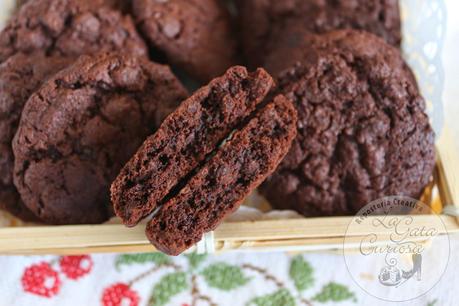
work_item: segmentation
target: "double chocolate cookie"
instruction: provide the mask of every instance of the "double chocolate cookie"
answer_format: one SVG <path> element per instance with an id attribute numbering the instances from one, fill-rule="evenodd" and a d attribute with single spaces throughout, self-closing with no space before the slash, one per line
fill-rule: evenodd
<path id="1" fill-rule="evenodd" d="M 2 174 L 0 178 L 0 208 L 5 209 L 9 212 L 25 221 L 31 221 L 37 219 L 23 203 L 22 203 L 13 183 L 13 175 L 14 159 L 11 146 L 11 142 L 16 132 L 22 110 L 26 101 L 30 96 L 46 79 L 73 62 L 72 58 L 56 56 L 52 56 L 48 57 L 41 53 L 37 53 L 29 55 L 19 53 L 12 56 L 4 62 L 0 64 L 0 173 Z"/>
<path id="2" fill-rule="evenodd" d="M 435 162 L 434 135 L 425 112 L 425 104 L 407 67 L 397 49 L 387 44 L 380 38 L 368 33 L 349 30 L 343 30 L 321 35 L 308 35 L 304 38 L 303 59 L 279 76 L 279 91 L 294 101 L 298 112 L 298 134 L 288 154 L 274 174 L 262 185 L 261 190 L 275 208 L 293 209 L 307 216 L 346 215 L 355 213 L 366 204 L 381 197 L 391 195 L 402 195 L 418 198 L 430 180 Z"/>
<path id="3" fill-rule="evenodd" d="M 237 62 L 236 42 L 232 29 L 231 20 L 229 14 L 219 0 L 167 0 L 163 1 L 151 0 L 132 0 L 132 9 L 135 20 L 144 36 L 155 50 L 164 54 L 169 62 L 183 70 L 191 76 L 203 81 L 208 81 L 212 78 L 222 74 Z"/>
<path id="4" fill-rule="evenodd" d="M 130 5 L 130 1 L 124 0 L 93 0 L 92 2 L 93 4 L 97 4 L 100 6 L 107 6 L 118 9 L 124 12 L 129 11 Z M 30 0 L 16 0 L 16 6 L 19 8 L 27 2 Z"/>
<path id="5" fill-rule="evenodd" d="M 189 98 L 163 122 L 157 132 L 147 139 L 132 159 L 128 162 L 112 185 L 112 199 L 116 213 L 126 225 L 133 226 L 156 209 L 159 210 L 148 224 L 147 236 L 157 248 L 169 254 L 177 255 L 198 241 L 203 233 L 216 227 L 226 215 L 237 209 L 244 197 L 274 170 L 286 153 L 295 135 L 296 113 L 293 104 L 282 96 L 277 97 L 274 101 L 263 107 L 263 100 L 273 86 L 273 80 L 262 68 L 251 74 L 244 67 L 232 67 L 222 77 L 216 78 Z"/>
<path id="6" fill-rule="evenodd" d="M 250 122 L 232 135 L 230 139 L 217 150 L 214 156 L 210 158 L 184 186 L 178 194 L 170 199 L 160 208 L 158 212 L 148 223 L 146 231 L 147 236 L 156 248 L 168 254 L 177 255 L 201 240 L 203 234 L 216 228 L 224 218 L 235 211 L 240 205 L 246 196 L 262 183 L 265 178 L 274 171 L 286 154 L 296 134 L 296 111 L 292 103 L 283 96 L 277 96 L 274 100 L 258 112 Z"/>
<path id="7" fill-rule="evenodd" d="M 139 147 L 147 135 L 153 133 L 167 114 L 171 112 L 186 97 L 187 93 L 168 67 L 150 62 L 142 57 L 138 58 L 118 53 L 102 53 L 92 56 L 83 56 L 74 64 L 51 78 L 36 92 L 30 98 L 24 108 L 17 133 L 13 141 L 13 148 L 15 160 L 14 181 L 24 203 L 32 212 L 45 222 L 56 224 L 99 223 L 107 220 L 111 215 L 109 195 L 109 186 L 123 165 Z"/>
<path id="8" fill-rule="evenodd" d="M 234 67 L 227 71 L 224 76 L 214 79 L 206 86 L 200 89 L 181 104 L 179 108 L 166 119 L 157 132 L 146 140 L 142 147 L 122 170 L 116 181 L 112 184 L 112 199 L 116 213 L 126 225 L 133 226 L 155 209 L 162 200 L 178 182 L 206 158 L 225 137 L 240 124 L 262 101 L 274 84 L 272 78 L 264 70 L 260 69 L 253 73 L 248 73 L 244 67 Z"/>
<path id="9" fill-rule="evenodd" d="M 107 51 L 121 49 L 128 51 L 135 56 L 147 54 L 147 48 L 138 34 L 130 17 L 124 17 L 111 7 L 119 7 L 120 1 L 110 0 L 86 0 L 82 1 L 72 0 L 34 0 L 26 3 L 12 18 L 0 35 L 0 63 L 3 62 L 0 74 L 0 79 L 2 90 L 0 94 L 4 106 L 0 111 L 0 122 L 2 126 L 2 131 L 0 136 L 1 148 L 0 158 L 3 171 L 0 186 L 0 206 L 24 220 L 29 221 L 34 218 L 20 201 L 17 193 L 12 183 L 12 171 L 13 157 L 11 153 L 11 140 L 14 135 L 24 103 L 35 90 L 41 85 L 43 81 L 71 63 L 79 55 L 97 52 L 102 49 Z"/>
<path id="10" fill-rule="evenodd" d="M 316 61 L 315 54 L 315 50 L 307 50 L 310 46 L 311 41 L 314 41 L 316 45 L 320 43 L 324 49 L 331 42 L 327 39 L 317 40 L 317 35 L 303 29 L 294 29 L 274 42 L 270 51 L 265 54 L 265 68 L 272 74 L 277 76 L 285 70 L 293 67 L 299 62 L 312 62 Z M 350 35 L 352 42 L 359 45 L 355 48 L 363 49 L 367 48 L 369 52 L 376 52 L 376 48 L 366 46 L 372 43 L 374 39 L 370 33 L 358 30 L 349 30 L 356 34 Z M 405 70 L 405 74 L 409 76 L 416 87 L 417 83 L 413 73 L 407 64 L 400 55 L 396 56 L 391 56 L 391 60 L 395 62 L 393 65 L 401 69 Z M 361 37 L 363 41 L 358 41 L 355 37 Z M 382 46 L 384 52 L 389 48 Z M 391 49 L 388 53 L 398 52 Z M 330 44 L 340 43 L 334 41 Z M 363 33 L 361 35 L 357 34 L 359 32 Z M 382 45 L 379 42 L 378 46 Z"/>
<path id="11" fill-rule="evenodd" d="M 285 0 L 281 1 L 271 0 L 238 0 L 238 4 L 240 19 L 242 44 L 246 58 L 252 67 L 264 66 L 264 54 L 271 52 L 274 44 L 285 35 L 301 29 L 314 33 L 320 34 L 339 29 L 356 29 L 368 31 L 381 37 L 394 46 L 399 46 L 401 41 L 401 26 L 398 0 L 310 0 Z"/>
<path id="12" fill-rule="evenodd" d="M 0 34 L 0 62 L 4 61 L 10 56 L 19 52 L 29 54 L 40 50 L 48 55 L 75 56 L 102 51 L 122 50 L 135 56 L 142 56 L 148 54 L 145 44 L 136 31 L 134 24 L 129 16 L 123 16 L 120 12 L 105 5 L 105 1 L 101 0 L 35 0 L 26 2 L 12 18 Z"/>

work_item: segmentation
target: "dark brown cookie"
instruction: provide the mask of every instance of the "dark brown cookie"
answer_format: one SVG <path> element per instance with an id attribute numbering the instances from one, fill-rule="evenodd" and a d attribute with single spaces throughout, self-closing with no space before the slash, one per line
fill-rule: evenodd
<path id="1" fill-rule="evenodd" d="M 150 62 L 144 58 L 135 58 L 131 54 L 101 53 L 90 57 L 83 56 L 73 65 L 59 73 L 44 84 L 27 102 L 24 108 L 17 133 L 13 141 L 15 164 L 14 180 L 24 204 L 45 222 L 57 224 L 99 223 L 107 220 L 111 214 L 111 208 L 109 204 L 109 186 L 123 165 L 139 147 L 146 136 L 154 132 L 164 117 L 178 105 L 187 95 L 185 90 L 171 72 L 168 67 Z"/>
<path id="2" fill-rule="evenodd" d="M 126 13 L 126 14 L 131 12 L 132 0 L 96 0 L 99 1 L 103 1 L 105 5 L 119 10 L 124 13 Z"/>
<path id="3" fill-rule="evenodd" d="M 279 96 L 256 114 L 248 124 L 238 131 L 218 149 L 215 155 L 211 157 L 187 183 L 179 193 L 164 204 L 148 223 L 146 230 L 147 237 L 157 249 L 171 255 L 177 255 L 201 240 L 203 234 L 216 228 L 223 219 L 237 209 L 245 197 L 263 181 L 269 174 L 273 172 L 287 152 L 296 134 L 296 111 L 292 103 L 283 96 Z"/>
<path id="4" fill-rule="evenodd" d="M 0 62 L 4 61 L 10 56 L 18 52 L 29 53 L 37 51 L 42 51 L 49 55 L 75 56 L 102 51 L 122 50 L 135 56 L 146 55 L 147 51 L 145 44 L 138 34 L 130 17 L 121 15 L 118 11 L 104 6 L 104 0 L 36 0 L 27 2 L 9 22 L 0 34 Z"/>
<path id="5" fill-rule="evenodd" d="M 237 66 L 230 69 L 222 76 L 213 80 L 206 86 L 200 89 L 180 105 L 180 107 L 166 119 L 156 133 L 147 139 L 135 155 L 123 169 L 111 188 L 112 200 L 116 213 L 126 225 L 133 226 L 153 211 L 180 180 L 191 171 L 211 153 L 220 142 L 227 137 L 230 132 L 241 124 L 246 117 L 251 114 L 268 93 L 274 84 L 271 76 L 261 69 L 249 74 L 244 67 Z"/>
<path id="6" fill-rule="evenodd" d="M 317 61 L 315 57 L 316 53 L 315 50 L 307 50 L 310 46 L 311 41 L 322 44 L 325 49 L 327 44 L 335 44 L 337 42 L 324 39 L 319 41 L 315 39 L 317 35 L 303 29 L 294 29 L 272 44 L 270 51 L 266 53 L 265 62 L 265 69 L 275 76 L 277 76 L 285 70 L 291 68 L 299 62 Z M 397 61 L 394 65 L 405 70 L 405 73 L 411 77 L 414 86 L 418 86 L 414 75 L 410 68 L 400 56 L 392 56 L 392 61 Z M 372 53 L 378 52 L 379 43 L 374 46 L 369 46 L 367 40 L 359 41 L 356 39 L 360 35 L 353 35 L 351 39 L 355 43 L 357 44 L 357 48 L 364 49 Z M 355 33 L 364 31 L 356 30 L 351 30 Z M 362 37 L 368 37 L 368 35 L 362 34 Z M 370 37 L 368 41 L 372 41 Z"/>
<path id="7" fill-rule="evenodd" d="M 349 30 L 344 30 L 322 35 L 307 35 L 304 61 L 283 72 L 279 79 L 279 91 L 295 102 L 298 113 L 298 134 L 289 153 L 277 170 L 262 186 L 261 191 L 275 208 L 293 209 L 307 216 L 344 215 L 353 214 L 369 202 L 384 196 L 397 195 L 419 197 L 431 177 L 435 160 L 434 135 L 425 112 L 424 101 L 404 63 L 398 50 L 372 34 Z"/>
<path id="8" fill-rule="evenodd" d="M 107 6 L 118 9 L 124 12 L 129 11 L 130 5 L 130 0 L 92 0 L 93 4 L 96 3 L 100 5 L 101 6 Z M 17 8 L 19 8 L 27 2 L 30 0 L 16 0 L 16 4 Z"/>
<path id="9" fill-rule="evenodd" d="M 236 54 L 236 41 L 232 31 L 230 15 L 218 0 L 167 0 L 163 1 L 151 0 L 133 0 L 133 12 L 136 22 L 144 35 L 154 49 L 158 50 L 166 56 L 169 62 L 202 81 L 208 81 L 212 78 L 223 74 L 225 70 L 237 63 Z"/>
<path id="10" fill-rule="evenodd" d="M 11 146 L 11 142 L 17 129 L 22 110 L 26 101 L 30 96 L 43 82 L 43 81 L 71 63 L 73 58 L 62 57 L 58 56 L 48 57 L 40 53 L 29 55 L 19 53 L 12 56 L 6 61 L 0 65 L 0 173 L 2 174 L 0 178 L 0 208 L 5 209 L 9 212 L 25 221 L 36 221 L 37 219 L 22 202 L 13 183 L 13 175 L 14 159 Z"/>
<path id="11" fill-rule="evenodd" d="M 338 29 L 359 29 L 373 33 L 381 37 L 394 46 L 399 46 L 401 41 L 401 28 L 399 6 L 398 0 L 286 0 L 280 1 L 272 0 L 238 0 L 240 19 L 243 50 L 249 63 L 252 67 L 264 66 L 264 54 L 271 52 L 272 44 L 293 30 L 302 29 L 315 33 L 323 33 Z"/>

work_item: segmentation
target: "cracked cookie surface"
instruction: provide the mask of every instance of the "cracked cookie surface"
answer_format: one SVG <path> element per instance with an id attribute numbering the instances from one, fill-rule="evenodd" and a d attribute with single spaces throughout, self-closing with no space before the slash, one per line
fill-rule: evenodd
<path id="1" fill-rule="evenodd" d="M 317 35 L 303 29 L 296 28 L 274 42 L 270 51 L 265 54 L 265 67 L 273 76 L 278 76 L 286 69 L 292 68 L 299 62 L 312 62 L 316 61 L 316 52 L 307 50 L 310 47 L 311 41 L 315 41 L 314 49 L 319 45 L 325 49 L 327 44 L 338 44 L 347 45 L 339 41 L 334 41 L 330 42 L 325 39 L 321 41 L 314 39 Z M 388 56 L 393 63 L 391 64 L 398 69 L 405 70 L 404 74 L 410 77 L 413 83 L 417 88 L 417 82 L 413 72 L 403 58 L 397 54 L 398 50 L 383 47 L 379 41 L 374 39 L 374 35 L 360 30 L 340 30 L 355 34 L 347 36 L 350 41 L 355 44 L 355 48 L 361 50 L 365 49 L 369 56 L 378 52 L 380 48 L 389 53 Z M 357 40 L 360 37 L 362 41 Z M 362 33 L 361 35 L 357 33 Z"/>
<path id="2" fill-rule="evenodd" d="M 339 29 L 357 29 L 367 31 L 382 37 L 389 43 L 395 46 L 399 46 L 401 41 L 401 28 L 399 6 L 398 0 L 289 0 L 279 1 L 275 0 L 237 0 L 240 16 L 242 45 L 246 57 L 251 67 L 264 66 L 264 54 L 269 53 L 273 45 L 285 35 L 294 30 L 301 29 L 320 34 Z"/>
<path id="3" fill-rule="evenodd" d="M 48 57 L 41 53 L 29 55 L 19 53 L 12 56 L 6 61 L 0 65 L 0 171 L 1 175 L 0 182 L 0 207 L 25 221 L 36 221 L 37 217 L 23 204 L 13 182 L 13 175 L 14 159 L 11 144 L 13 138 L 16 132 L 24 104 L 30 96 L 46 79 L 73 62 L 73 58 L 54 56 Z"/>
<path id="4" fill-rule="evenodd" d="M 112 215 L 109 197 L 109 186 L 124 164 L 138 148 L 146 137 L 154 132 L 161 122 L 188 94 L 172 73 L 168 67 L 150 62 L 144 58 L 133 57 L 129 54 L 113 53 L 100 53 L 93 56 L 83 56 L 74 64 L 47 81 L 26 103 L 13 144 L 15 161 L 14 182 L 25 204 L 31 210 L 45 222 L 57 224 L 99 223 L 107 220 Z"/>
<path id="5" fill-rule="evenodd" d="M 182 69 L 193 77 L 205 82 L 224 73 L 230 67 L 237 64 L 236 40 L 233 34 L 230 16 L 225 7 L 217 0 L 168 0 L 164 1 L 148 0 L 133 0 L 132 5 L 133 14 L 140 30 L 154 49 L 158 50 L 164 54 L 170 63 Z"/>
<path id="6" fill-rule="evenodd" d="M 35 0 L 26 2 L 12 18 L 0 34 L 0 62 L 4 61 L 10 56 L 16 53 L 21 52 L 29 54 L 38 51 L 44 52 L 48 55 L 77 56 L 84 54 L 106 51 L 122 50 L 135 56 L 147 55 L 147 49 L 145 44 L 138 34 L 131 17 L 123 15 L 118 11 L 106 6 L 105 0 Z"/>
<path id="7" fill-rule="evenodd" d="M 383 196 L 402 195 L 418 198 L 431 178 L 435 160 L 434 135 L 425 111 L 425 104 L 397 49 L 385 43 L 382 39 L 367 33 L 349 30 L 342 30 L 323 35 L 306 35 L 308 48 L 303 49 L 304 55 L 303 60 L 290 69 L 285 70 L 279 78 L 279 91 L 295 102 L 298 113 L 298 134 L 288 154 L 274 174 L 262 185 L 261 191 L 275 208 L 293 209 L 307 216 L 344 215 L 353 214 L 366 204 Z"/>

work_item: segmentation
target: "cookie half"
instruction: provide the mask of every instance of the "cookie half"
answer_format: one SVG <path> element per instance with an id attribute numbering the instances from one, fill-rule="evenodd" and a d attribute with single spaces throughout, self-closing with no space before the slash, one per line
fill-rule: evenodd
<path id="1" fill-rule="evenodd" d="M 17 133 L 13 141 L 13 148 L 15 160 L 14 181 L 24 203 L 34 214 L 47 223 L 60 224 L 99 223 L 107 220 L 112 213 L 109 197 L 109 186 L 124 164 L 138 148 L 146 137 L 154 132 L 166 115 L 170 113 L 188 94 L 172 73 L 168 67 L 150 62 L 144 58 L 134 57 L 130 54 L 112 53 L 100 53 L 92 56 L 83 56 L 74 64 L 50 79 L 36 92 L 30 97 L 24 108 Z"/>
<path id="2" fill-rule="evenodd" d="M 355 214 L 365 205 L 372 201 L 385 196 L 402 195 L 418 198 L 431 178 L 435 162 L 434 135 L 427 116 L 424 101 L 398 49 L 389 45 L 382 39 L 364 31 L 342 30 L 321 35 L 309 35 L 304 37 L 307 47 L 297 51 L 304 54 L 299 61 L 280 75 L 278 91 L 294 101 L 298 112 L 298 134 L 288 154 L 274 174 L 262 185 L 261 191 L 275 208 L 296 210 L 306 216 L 331 216 Z"/>
<path id="3" fill-rule="evenodd" d="M 180 181 L 201 163 L 231 131 L 240 126 L 262 101 L 274 85 L 272 77 L 262 69 L 249 73 L 244 67 L 236 66 L 228 70 L 224 75 L 213 80 L 206 86 L 201 88 L 181 104 L 179 108 L 166 119 L 156 133 L 147 139 L 142 146 L 121 171 L 111 188 L 111 196 L 115 212 L 127 226 L 134 226 L 143 218 L 150 214 L 177 185 Z"/>
<path id="4" fill-rule="evenodd" d="M 170 255 L 177 255 L 201 240 L 203 234 L 216 228 L 221 221 L 239 207 L 245 197 L 261 183 L 268 175 L 272 173 L 288 151 L 290 145 L 296 134 L 296 111 L 292 103 L 283 96 L 279 96 L 260 110 L 250 122 L 232 135 L 183 187 L 178 194 L 167 201 L 147 224 L 146 233 L 148 238 L 156 248 Z"/>

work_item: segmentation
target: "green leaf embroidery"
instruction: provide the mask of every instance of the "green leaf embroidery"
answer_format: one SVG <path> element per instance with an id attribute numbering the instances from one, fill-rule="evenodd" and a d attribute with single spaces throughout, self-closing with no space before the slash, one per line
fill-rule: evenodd
<path id="1" fill-rule="evenodd" d="M 434 299 L 434 300 L 428 303 L 427 306 L 435 306 L 437 304 L 438 300 L 436 299 Z"/>
<path id="2" fill-rule="evenodd" d="M 297 256 L 292 259 L 290 266 L 289 274 L 291 278 L 294 282 L 296 289 L 300 292 L 312 286 L 315 280 L 313 276 L 313 269 L 311 265 L 301 256 Z"/>
<path id="3" fill-rule="evenodd" d="M 162 253 L 140 253 L 136 254 L 126 254 L 120 255 L 116 258 L 115 265 L 115 266 L 118 271 L 120 267 L 124 265 L 129 265 L 137 263 L 139 264 L 148 262 L 152 262 L 157 264 L 158 265 L 166 264 L 171 262 L 170 258 Z"/>
<path id="4" fill-rule="evenodd" d="M 212 287 L 227 291 L 237 288 L 246 284 L 250 279 L 245 276 L 241 268 L 223 263 L 217 263 L 209 266 L 204 269 L 201 273 L 209 286 Z"/>
<path id="5" fill-rule="evenodd" d="M 253 305 L 254 306 L 294 306 L 296 305 L 295 300 L 291 294 L 287 289 L 281 289 L 275 292 L 275 293 L 255 298 L 250 301 L 246 304 L 249 306 Z"/>
<path id="6" fill-rule="evenodd" d="M 151 295 L 149 301 L 149 306 L 159 306 L 166 305 L 170 300 L 174 296 L 184 291 L 188 288 L 188 284 L 185 272 L 177 272 L 169 274 L 162 277 L 159 281 L 154 287 Z"/>
<path id="7" fill-rule="evenodd" d="M 356 301 L 355 294 L 350 291 L 346 286 L 337 283 L 331 282 L 322 288 L 321 292 L 314 296 L 313 300 L 323 303 L 331 301 L 335 302 L 339 302 L 352 299 L 352 300 Z"/>
<path id="8" fill-rule="evenodd" d="M 198 254 L 194 252 L 193 253 L 187 254 L 184 255 L 187 257 L 190 266 L 193 270 L 199 267 L 199 266 L 207 257 L 207 255 L 205 254 Z"/>

